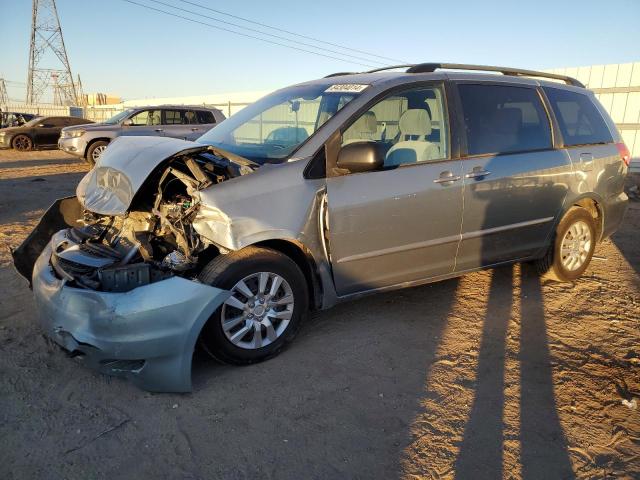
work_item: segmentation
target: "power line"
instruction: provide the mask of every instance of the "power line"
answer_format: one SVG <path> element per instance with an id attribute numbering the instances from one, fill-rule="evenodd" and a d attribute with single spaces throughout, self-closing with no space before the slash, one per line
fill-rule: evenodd
<path id="1" fill-rule="evenodd" d="M 229 25 L 252 32 L 304 46 L 327 52 L 336 54 L 364 61 L 377 63 L 383 65 L 387 65 L 386 63 L 360 56 L 350 54 L 317 46 L 309 43 L 302 42 L 298 40 L 293 40 L 283 36 L 273 34 L 234 23 L 222 20 L 217 18 L 193 11 L 171 5 L 160 0 L 147 0 L 154 3 L 169 7 L 179 11 L 199 16 L 224 24 Z"/>
<path id="2" fill-rule="evenodd" d="M 395 62 L 408 63 L 405 61 L 383 56 L 360 50 L 329 42 L 316 38 L 304 35 L 280 28 L 272 26 L 235 15 L 211 8 L 207 6 L 186 0 L 178 0 L 185 3 L 223 15 L 257 25 L 285 33 L 291 35 L 340 48 L 374 57 Z"/>
<path id="3" fill-rule="evenodd" d="M 147 5 L 142 4 L 131 0 L 122 0 L 122 1 L 171 16 L 216 29 L 253 39 L 283 47 L 296 50 L 331 59 L 372 68 L 376 67 L 373 65 L 367 64 L 312 51 L 262 38 L 214 25 L 170 12 Z"/>

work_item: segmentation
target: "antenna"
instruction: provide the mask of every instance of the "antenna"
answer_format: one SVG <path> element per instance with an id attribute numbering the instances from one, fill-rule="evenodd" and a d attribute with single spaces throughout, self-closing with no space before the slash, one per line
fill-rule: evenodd
<path id="1" fill-rule="evenodd" d="M 65 47 L 55 0 L 33 0 L 31 37 L 26 102 L 30 104 L 37 103 L 51 84 L 53 88 L 54 103 L 61 105 L 79 105 L 79 100 Z M 55 55 L 46 55 L 51 53 Z"/>

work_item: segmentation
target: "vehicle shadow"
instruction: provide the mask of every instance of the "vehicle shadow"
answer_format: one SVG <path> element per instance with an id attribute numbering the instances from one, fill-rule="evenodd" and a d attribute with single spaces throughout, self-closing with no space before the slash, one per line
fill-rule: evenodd
<path id="1" fill-rule="evenodd" d="M 566 479 L 575 478 L 568 452 L 567 441 L 559 418 L 555 397 L 550 353 L 544 311 L 544 304 L 540 279 L 532 267 L 523 264 L 521 276 L 520 301 L 520 403 L 520 435 L 522 474 L 523 479 L 534 479 L 549 478 Z"/>
<path id="2" fill-rule="evenodd" d="M 462 479 L 479 478 L 503 478 L 503 415 L 505 404 L 505 360 L 507 331 L 512 312 L 514 268 L 510 266 L 493 270 L 484 321 L 476 374 L 474 399 L 464 432 L 464 436 L 455 465 L 455 476 Z"/>
<path id="3" fill-rule="evenodd" d="M 519 359 L 519 431 L 521 479 L 566 479 L 575 478 L 569 457 L 566 440 L 557 411 L 553 383 L 551 359 L 546 330 L 542 292 L 539 277 L 530 266 L 523 265 L 520 270 L 520 291 L 519 296 L 520 316 Z M 493 272 L 482 337 L 477 369 L 474 399 L 464 433 L 464 437 L 455 464 L 455 478 L 462 479 L 491 478 L 503 478 L 505 473 L 503 457 L 505 435 L 503 417 L 505 413 L 505 357 L 507 328 L 512 317 L 511 308 L 516 300 L 513 285 L 514 267 L 506 267 Z"/>
<path id="4" fill-rule="evenodd" d="M 26 160 L 6 161 L 0 162 L 0 169 L 10 169 L 30 167 L 46 166 L 69 165 L 79 164 L 83 166 L 84 162 L 81 158 L 50 158 L 52 159 L 36 160 Z"/>
<path id="5" fill-rule="evenodd" d="M 630 266 L 633 268 L 638 277 L 636 282 L 640 283 L 640 252 L 632 247 L 636 244 L 638 232 L 640 228 L 640 222 L 637 221 L 637 215 L 632 215 L 628 212 L 618 231 L 611 236 L 611 240 L 621 253 Z M 629 210 L 640 210 L 640 203 L 635 201 L 630 201 Z"/>
<path id="6" fill-rule="evenodd" d="M 223 391 L 239 392 L 253 404 L 266 405 L 270 416 L 277 420 L 277 434 L 303 449 L 321 451 L 326 461 L 316 464 L 303 464 L 286 470 L 288 478 L 396 478 L 398 474 L 397 460 L 411 440 L 411 425 L 420 408 L 420 399 L 425 395 L 425 380 L 433 363 L 451 311 L 455 303 L 459 280 L 455 279 L 439 283 L 376 295 L 336 306 L 330 310 L 313 314 L 303 325 L 294 343 L 282 354 L 266 362 L 245 367 L 222 367 L 198 354 L 194 357 L 193 380 L 195 393 L 215 395 L 217 409 L 226 412 L 226 421 L 250 425 L 261 422 L 253 416 L 265 414 L 263 409 L 249 409 L 229 403 L 229 395 L 222 395 Z M 258 448 L 259 436 L 244 437 L 245 449 Z M 309 436 L 309 427 L 318 434 Z M 298 421 L 304 422 L 305 428 L 299 428 Z M 247 470 L 249 476 L 260 473 Z M 275 431 L 266 435 L 271 438 Z"/>

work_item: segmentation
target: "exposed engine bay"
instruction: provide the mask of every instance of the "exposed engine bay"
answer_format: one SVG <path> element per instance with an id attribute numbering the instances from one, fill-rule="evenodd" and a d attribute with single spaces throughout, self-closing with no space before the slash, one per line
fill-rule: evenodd
<path id="1" fill-rule="evenodd" d="M 200 205 L 195 193 L 210 186 L 253 171 L 250 167 L 232 162 L 205 150 L 175 155 L 159 166 L 136 192 L 125 215 L 103 215 L 85 209 L 77 225 L 68 229 L 63 236 L 54 237 L 51 265 L 59 278 L 76 287 L 109 292 L 122 292 L 176 275 L 191 279 L 195 277 L 203 260 L 218 254 L 216 247 L 195 232 L 192 222 Z M 114 179 L 106 177 L 96 182 L 110 183 Z"/>

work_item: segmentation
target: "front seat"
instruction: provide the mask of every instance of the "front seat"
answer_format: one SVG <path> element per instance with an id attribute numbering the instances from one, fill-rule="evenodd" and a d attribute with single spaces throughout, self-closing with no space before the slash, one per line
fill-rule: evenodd
<path id="1" fill-rule="evenodd" d="M 367 111 L 359 118 L 344 132 L 342 145 L 344 145 L 360 141 L 371 141 L 376 140 L 377 126 L 377 118 L 374 112 L 370 111 Z"/>
<path id="2" fill-rule="evenodd" d="M 409 109 L 402 114 L 399 121 L 400 139 L 387 153 L 384 163 L 384 167 L 389 167 L 435 159 L 440 158 L 440 150 L 437 144 L 427 141 L 426 137 L 431 134 L 432 129 L 431 124 L 431 118 L 427 110 L 423 109 Z"/>

